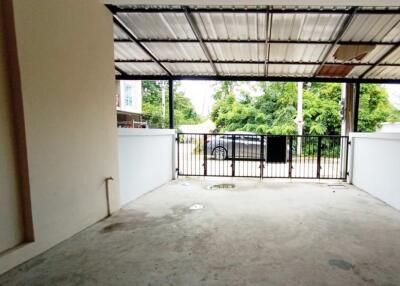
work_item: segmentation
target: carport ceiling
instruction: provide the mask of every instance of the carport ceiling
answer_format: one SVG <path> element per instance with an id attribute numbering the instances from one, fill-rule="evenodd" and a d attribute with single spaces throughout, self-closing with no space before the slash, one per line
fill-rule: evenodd
<path id="1" fill-rule="evenodd" d="M 387 7 L 255 6 L 117 6 L 107 5 L 114 17 L 114 37 L 116 78 L 121 79 L 179 79 L 282 80 L 366 82 L 400 82 L 400 7 Z"/>

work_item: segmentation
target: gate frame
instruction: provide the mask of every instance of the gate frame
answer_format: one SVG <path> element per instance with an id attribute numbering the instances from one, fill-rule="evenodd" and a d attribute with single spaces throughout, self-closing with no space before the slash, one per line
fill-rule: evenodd
<path id="1" fill-rule="evenodd" d="M 346 181 L 348 176 L 348 165 L 349 147 L 350 143 L 349 136 L 335 135 L 279 135 L 255 134 L 250 136 L 260 137 L 260 158 L 248 161 L 259 161 L 260 176 L 236 175 L 235 169 L 237 160 L 236 155 L 236 136 L 242 136 L 237 134 L 223 133 L 184 133 L 180 132 L 176 134 L 177 154 L 177 166 L 176 170 L 177 176 L 198 176 L 221 177 L 238 177 L 259 178 L 261 179 L 268 178 L 309 179 L 321 179 L 342 180 Z M 231 170 L 230 175 L 210 175 L 207 168 L 208 156 L 207 145 L 207 140 L 209 139 L 209 135 L 215 136 L 228 135 L 232 136 L 232 143 Z M 293 177 L 293 140 L 300 137 L 303 138 L 312 137 L 317 138 L 317 158 L 316 177 Z M 265 156 L 265 144 L 267 144 L 266 137 L 285 136 L 289 145 L 289 154 L 287 162 L 288 166 L 288 172 L 287 176 L 264 176 L 265 163 L 267 163 Z M 203 174 L 184 174 L 180 173 L 180 143 L 180 137 L 186 135 L 196 135 L 203 139 Z M 338 138 L 340 150 L 339 156 L 340 160 L 340 177 L 321 177 L 322 140 L 323 138 Z"/>

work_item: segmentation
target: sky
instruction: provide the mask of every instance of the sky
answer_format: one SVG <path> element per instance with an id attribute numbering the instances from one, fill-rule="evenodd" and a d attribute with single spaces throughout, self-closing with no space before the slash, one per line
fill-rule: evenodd
<path id="1" fill-rule="evenodd" d="M 382 86 L 385 86 L 388 92 L 390 102 L 397 108 L 400 109 L 400 84 L 386 84 Z"/>
<path id="2" fill-rule="evenodd" d="M 185 95 L 191 99 L 197 113 L 198 113 L 204 117 L 208 116 L 212 108 L 214 101 L 212 95 L 215 91 L 217 82 L 213 81 L 189 80 L 181 81 L 180 89 L 185 93 Z M 383 86 L 388 90 L 389 99 L 394 106 L 400 109 L 400 84 L 384 84 Z"/>
<path id="3" fill-rule="evenodd" d="M 188 98 L 190 98 L 194 106 L 197 113 L 204 117 L 208 116 L 212 108 L 214 101 L 212 96 L 215 90 L 216 81 L 186 80 L 182 80 L 180 88 Z"/>

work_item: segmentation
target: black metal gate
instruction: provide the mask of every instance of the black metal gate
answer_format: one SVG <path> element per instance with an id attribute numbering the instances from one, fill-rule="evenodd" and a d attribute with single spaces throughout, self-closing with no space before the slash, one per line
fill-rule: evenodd
<path id="1" fill-rule="evenodd" d="M 319 136 L 279 135 L 259 135 L 240 133 L 220 134 L 177 133 L 177 171 L 179 176 L 210 176 L 276 178 L 342 179 L 346 179 L 347 174 L 348 136 Z"/>

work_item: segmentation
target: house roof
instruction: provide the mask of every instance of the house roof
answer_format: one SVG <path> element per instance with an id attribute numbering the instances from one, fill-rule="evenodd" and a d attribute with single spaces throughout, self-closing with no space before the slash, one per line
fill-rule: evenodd
<path id="1" fill-rule="evenodd" d="M 400 7 L 365 7 L 279 6 L 125 6 L 107 6 L 113 12 L 116 77 L 121 79 L 202 79 L 274 80 L 373 82 L 400 82 Z"/>

